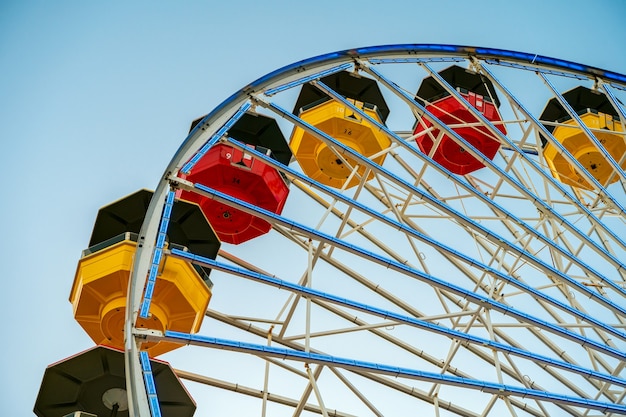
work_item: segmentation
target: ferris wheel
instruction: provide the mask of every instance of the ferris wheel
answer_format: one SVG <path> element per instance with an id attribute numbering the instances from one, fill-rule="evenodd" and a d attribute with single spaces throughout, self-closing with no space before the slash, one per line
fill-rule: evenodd
<path id="1" fill-rule="evenodd" d="M 79 267 L 70 298 L 79 322 L 98 345 L 110 345 L 125 353 L 125 395 L 108 388 L 107 407 L 118 416 L 177 415 L 152 370 L 166 362 L 186 387 L 185 411 L 194 415 L 323 416 L 563 416 L 626 415 L 626 76 L 546 56 L 486 48 L 445 45 L 390 45 L 330 53 L 283 67 L 242 88 L 204 117 L 192 122 L 190 132 L 172 159 L 154 191 L 143 190 L 102 209 Z"/>

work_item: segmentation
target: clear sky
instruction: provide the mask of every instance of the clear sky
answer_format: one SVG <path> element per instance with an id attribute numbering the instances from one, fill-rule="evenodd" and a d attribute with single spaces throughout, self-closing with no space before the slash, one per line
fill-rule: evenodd
<path id="1" fill-rule="evenodd" d="M 168 161 L 186 135 L 190 121 L 206 113 L 241 87 L 273 70 L 299 60 L 329 52 L 363 46 L 402 43 L 439 43 L 493 47 L 551 56 L 625 73 L 626 1 L 534 0 L 515 1 L 419 0 L 341 2 L 336 0 L 283 1 L 65 1 L 0 0 L 0 161 L 5 177 L 0 206 L 1 257 L 4 286 L 0 314 L 3 319 L 0 361 L 0 401 L 3 415 L 30 416 L 45 366 L 94 345 L 74 320 L 68 298 L 80 251 L 87 246 L 96 211 L 101 206 L 141 188 L 154 188 Z"/>

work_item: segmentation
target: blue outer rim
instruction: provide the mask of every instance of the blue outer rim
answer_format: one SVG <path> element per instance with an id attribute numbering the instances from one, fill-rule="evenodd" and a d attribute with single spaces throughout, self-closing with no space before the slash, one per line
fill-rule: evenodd
<path id="1" fill-rule="evenodd" d="M 298 68 L 302 69 L 315 64 L 329 63 L 335 60 L 340 61 L 361 57 L 366 58 L 373 56 L 390 56 L 399 54 L 406 55 L 418 55 L 429 54 L 465 57 L 475 57 L 481 59 L 494 59 L 530 65 L 544 66 L 566 71 L 587 75 L 599 76 L 607 80 L 621 84 L 626 84 L 626 75 L 565 60 L 535 54 L 492 48 L 437 44 L 398 44 L 394 45 L 372 46 L 333 52 L 302 60 L 273 71 L 251 83 L 246 89 L 258 87 L 278 75 Z"/>
<path id="2" fill-rule="evenodd" d="M 474 57 L 481 59 L 490 59 L 525 65 L 530 65 L 579 74 L 589 77 L 599 77 L 611 82 L 626 86 L 626 75 L 570 61 L 529 53 L 494 48 L 439 44 L 394 44 L 388 45 L 362 47 L 333 52 L 316 56 L 295 62 L 273 71 L 259 78 L 233 94 L 213 109 L 212 114 L 217 113 L 230 103 L 240 97 L 261 89 L 278 77 L 303 71 L 319 65 L 337 63 L 360 58 L 404 56 L 411 55 L 417 56 L 424 55 L 454 56 L 463 58 Z"/>

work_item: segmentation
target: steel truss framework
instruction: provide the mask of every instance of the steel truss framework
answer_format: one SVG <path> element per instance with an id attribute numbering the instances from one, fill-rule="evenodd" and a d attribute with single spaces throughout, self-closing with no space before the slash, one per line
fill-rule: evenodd
<path id="1" fill-rule="evenodd" d="M 625 173 L 562 97 L 561 93 L 581 84 L 605 93 L 620 116 L 621 132 L 625 132 L 625 76 L 565 61 L 512 51 L 442 45 L 395 45 L 345 51 L 312 58 L 277 70 L 238 91 L 204 118 L 183 142 L 159 182 L 143 226 L 129 289 L 126 331 L 126 366 L 131 416 L 159 415 L 154 389 L 144 389 L 150 375 L 143 366 L 138 346 L 146 340 L 165 339 L 189 345 L 166 355 L 199 404 L 199 415 L 323 416 L 459 415 L 463 416 L 626 415 L 626 254 Z M 134 329 L 136 316 L 150 314 L 150 285 L 157 279 L 170 207 L 177 189 L 190 190 L 254 214 L 272 223 L 271 233 L 238 246 L 224 244 L 216 261 L 174 249 L 167 253 L 212 268 L 213 296 L 199 335 Z M 201 185 L 180 179 L 214 143 L 241 144 L 228 137 L 228 128 L 246 112 L 276 117 L 286 137 L 299 126 L 327 144 L 361 181 L 350 189 L 332 189 L 305 176 L 294 158 L 288 167 L 252 150 L 245 151 L 280 170 L 290 180 L 290 195 L 282 215 L 271 213 Z M 291 113 L 300 85 L 311 83 L 391 138 L 382 167 Z M 492 162 L 452 130 L 462 125 L 445 125 L 414 98 L 421 79 L 432 76 L 467 108 L 502 144 Z M 538 118 L 548 100 L 557 97 L 614 168 L 618 182 L 600 184 L 554 138 Z M 500 112 L 508 134 L 503 134 L 437 74 L 451 64 L 467 67 L 491 79 L 501 103 Z M 345 69 L 377 81 L 391 110 L 387 125 L 380 124 L 320 81 L 320 77 Z M 427 119 L 442 133 L 436 138 L 432 129 L 424 131 L 437 143 L 444 132 L 486 166 L 466 176 L 454 175 L 416 147 L 413 125 Z M 554 179 L 541 151 L 541 136 L 546 137 L 593 187 L 593 191 L 566 186 Z"/>

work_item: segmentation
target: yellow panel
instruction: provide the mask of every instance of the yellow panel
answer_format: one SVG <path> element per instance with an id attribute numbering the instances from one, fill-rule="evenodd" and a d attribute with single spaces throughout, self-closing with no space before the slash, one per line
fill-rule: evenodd
<path id="1" fill-rule="evenodd" d="M 73 306 L 75 318 L 96 344 L 102 344 L 120 348 L 124 347 L 124 328 L 126 297 L 128 282 L 137 243 L 127 240 L 103 249 L 80 259 L 69 299 Z M 138 319 L 137 326 L 163 331 L 170 330 L 191 333 L 198 332 L 211 296 L 210 290 L 189 262 L 165 255 L 161 263 L 152 298 L 149 319 Z M 144 344 L 143 348 L 153 357 L 174 349 L 181 345 L 168 342 Z"/>
<path id="2" fill-rule="evenodd" d="M 364 156 L 370 157 L 389 147 L 391 143 L 390 139 L 366 120 L 362 120 L 347 107 L 335 101 L 329 101 L 304 111 L 300 114 L 300 118 L 324 132 Z M 342 187 L 353 170 L 345 164 L 337 154 L 324 143 L 302 129 L 295 127 L 290 140 L 290 147 L 303 170 L 309 177 L 327 185 L 338 188 Z M 375 111 L 365 108 L 364 111 L 367 115 L 380 122 L 380 118 Z M 378 164 L 383 164 L 386 155 L 384 153 L 371 159 Z M 349 183 L 346 188 L 354 187 L 360 181 L 354 177 Z M 353 168 L 357 162 L 352 158 L 344 157 Z M 360 167 L 357 171 L 362 177 L 365 173 L 365 167 Z M 363 108 L 363 103 L 351 100 L 359 108 Z M 368 180 L 374 176 L 370 173 Z"/>
<path id="3" fill-rule="evenodd" d="M 573 156 L 586 170 L 602 184 L 606 184 L 610 176 L 614 173 L 614 169 L 583 131 L 577 126 L 575 121 L 571 120 L 564 123 L 573 127 L 558 126 L 553 130 L 553 135 Z M 626 143 L 624 136 L 611 132 L 622 132 L 621 122 L 613 120 L 611 116 L 601 113 L 585 113 L 580 117 L 584 124 L 591 129 L 606 129 L 607 133 L 594 131 L 595 136 L 612 158 L 619 162 L 626 152 Z M 556 147 L 549 143 L 544 147 L 543 154 L 555 178 L 568 185 L 591 190 L 593 186 L 581 176 L 577 174 L 572 165 L 562 156 L 558 152 Z M 619 177 L 614 175 L 609 183 L 616 182 Z M 626 160 L 621 166 L 626 169 Z"/>

